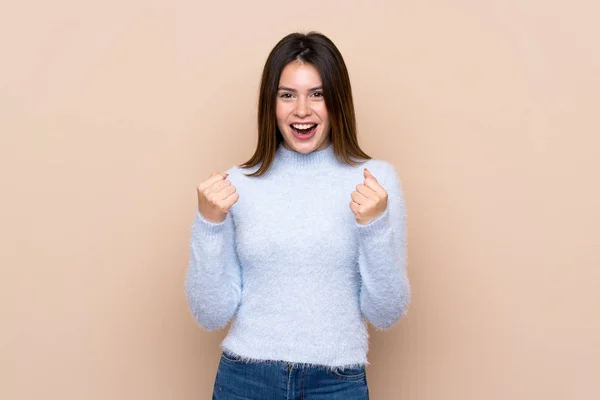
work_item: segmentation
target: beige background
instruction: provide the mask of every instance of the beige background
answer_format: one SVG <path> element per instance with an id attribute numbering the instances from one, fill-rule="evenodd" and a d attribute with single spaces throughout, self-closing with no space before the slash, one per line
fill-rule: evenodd
<path id="1" fill-rule="evenodd" d="M 368 154 L 394 162 L 403 180 L 409 216 L 409 273 L 415 294 L 408 316 L 389 333 L 372 332 L 367 375 L 373 399 L 439 400 L 600 399 L 600 251 L 599 122 L 600 91 L 599 8 L 594 1 L 474 0 L 403 2 L 379 1 L 231 2 L 110 0 L 91 2 L 58 0 L 5 2 L 0 7 L 0 180 L 2 187 L 0 214 L 0 399 L 147 399 L 209 399 L 220 354 L 218 344 L 227 331 L 208 333 L 196 326 L 188 312 L 182 288 L 197 184 L 212 172 L 246 160 L 254 149 L 257 85 L 265 58 L 276 41 L 291 31 L 317 29 L 330 36 L 345 56 L 354 88 L 361 142 Z"/>

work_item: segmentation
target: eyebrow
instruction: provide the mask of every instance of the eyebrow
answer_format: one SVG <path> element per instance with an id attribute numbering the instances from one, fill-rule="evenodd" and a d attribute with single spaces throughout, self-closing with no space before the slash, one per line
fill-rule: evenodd
<path id="1" fill-rule="evenodd" d="M 281 86 L 277 89 L 280 90 L 284 90 L 293 92 L 297 92 L 297 90 L 292 88 Z M 323 88 L 322 86 L 317 86 L 319 87 L 310 88 L 309 91 L 319 90 Z"/>

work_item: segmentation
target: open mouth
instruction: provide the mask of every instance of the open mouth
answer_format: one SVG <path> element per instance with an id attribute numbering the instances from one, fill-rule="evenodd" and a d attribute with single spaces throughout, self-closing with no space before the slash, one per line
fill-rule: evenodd
<path id="1" fill-rule="evenodd" d="M 291 127 L 291 129 L 301 135 L 310 135 L 316 128 L 318 124 L 293 124 L 289 126 Z"/>

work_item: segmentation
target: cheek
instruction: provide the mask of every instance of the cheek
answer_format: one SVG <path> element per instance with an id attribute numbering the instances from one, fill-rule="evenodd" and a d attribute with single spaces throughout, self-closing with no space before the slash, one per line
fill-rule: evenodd
<path id="1" fill-rule="evenodd" d="M 281 123 L 285 123 L 287 119 L 290 112 L 289 107 L 284 104 L 280 103 L 279 102 L 276 106 L 276 117 L 278 122 Z"/>
<path id="2" fill-rule="evenodd" d="M 324 103 L 324 102 L 317 104 L 313 108 L 313 109 L 319 116 L 322 122 L 324 123 L 328 122 L 328 114 L 327 109 Z"/>

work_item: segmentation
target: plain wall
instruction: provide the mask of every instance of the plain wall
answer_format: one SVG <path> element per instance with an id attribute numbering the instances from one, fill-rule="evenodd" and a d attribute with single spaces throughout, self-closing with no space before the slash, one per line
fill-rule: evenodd
<path id="1" fill-rule="evenodd" d="M 207 333 L 196 325 L 188 311 L 183 289 L 197 185 L 214 170 L 223 170 L 250 157 L 256 142 L 255 116 L 259 78 L 267 54 L 280 38 L 293 31 L 320 30 L 339 46 L 350 72 L 356 104 L 360 143 L 370 155 L 394 163 L 404 184 L 409 222 L 409 272 L 414 294 L 408 316 L 387 334 L 372 329 L 367 374 L 372 399 L 438 400 L 588 400 L 600 398 L 600 228 L 600 123 L 599 5 L 592 1 L 451 1 L 391 2 L 378 1 L 230 2 L 109 0 L 94 2 L 58 0 L 6 2 L 0 6 L 0 274 L 0 399 L 123 400 L 209 399 L 225 330 Z"/>

